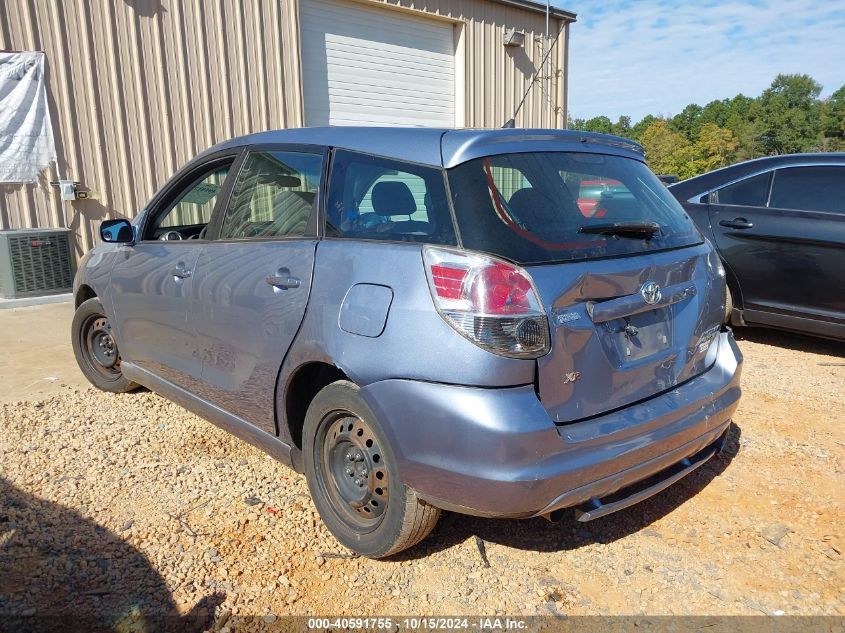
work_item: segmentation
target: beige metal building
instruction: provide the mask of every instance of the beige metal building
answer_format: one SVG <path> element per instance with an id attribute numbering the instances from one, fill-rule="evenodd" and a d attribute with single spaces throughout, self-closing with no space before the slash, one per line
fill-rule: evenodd
<path id="1" fill-rule="evenodd" d="M 39 184 L 0 184 L 0 229 L 69 226 L 73 231 L 77 258 L 95 244 L 98 222 L 109 217 L 132 217 L 183 163 L 204 149 L 227 138 L 260 130 L 316 125 L 419 125 L 498 128 L 511 118 L 535 75 L 539 75 L 514 121 L 517 127 L 564 127 L 566 122 L 568 30 L 575 14 L 527 0 L 47 0 L 5 0 L 0 3 L 0 50 L 44 51 L 47 60 L 46 81 L 58 163 L 45 171 Z M 52 182 L 60 178 L 78 181 L 90 197 L 64 202 Z M 539 68 L 548 49 L 548 62 Z"/>

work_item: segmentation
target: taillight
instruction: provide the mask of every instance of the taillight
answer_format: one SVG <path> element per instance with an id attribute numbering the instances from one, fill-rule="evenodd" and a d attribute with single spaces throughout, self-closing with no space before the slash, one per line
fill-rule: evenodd
<path id="1" fill-rule="evenodd" d="M 474 343 L 496 354 L 517 358 L 538 358 L 549 351 L 549 330 L 547 317 L 528 273 L 511 263 L 488 256 L 425 246 L 423 250 L 424 266 L 435 306 L 440 314 L 454 329 Z"/>

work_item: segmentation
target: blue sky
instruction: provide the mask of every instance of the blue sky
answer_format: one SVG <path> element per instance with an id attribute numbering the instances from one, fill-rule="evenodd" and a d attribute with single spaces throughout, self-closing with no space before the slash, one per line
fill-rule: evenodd
<path id="1" fill-rule="evenodd" d="M 615 119 L 626 113 L 636 122 L 647 114 L 675 115 L 691 102 L 701 105 L 716 99 L 730 98 L 740 93 L 756 97 L 780 73 L 808 73 L 824 86 L 823 97 L 845 84 L 845 0 L 703 0 L 696 2 L 661 0 L 552 0 L 555 4 L 578 14 L 578 21 L 571 26 L 569 98 L 570 115 L 574 118 L 588 118 L 603 114 Z"/>

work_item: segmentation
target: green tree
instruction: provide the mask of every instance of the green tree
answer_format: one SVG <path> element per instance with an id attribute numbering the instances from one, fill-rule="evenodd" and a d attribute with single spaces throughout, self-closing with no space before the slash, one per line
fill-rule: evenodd
<path id="1" fill-rule="evenodd" d="M 688 177 L 735 162 L 770 154 L 793 152 L 845 150 L 845 86 L 841 87 L 825 100 L 819 100 L 822 88 L 811 76 L 782 74 L 777 76 L 768 88 L 757 98 L 739 94 L 732 98 L 712 101 L 703 106 L 691 104 L 669 119 L 648 114 L 633 126 L 630 117 L 622 116 L 613 124 L 607 116 L 570 120 L 571 128 L 613 133 L 638 140 L 647 148 L 649 164 L 657 171 Z"/>
<path id="2" fill-rule="evenodd" d="M 739 146 L 739 142 L 732 130 L 720 127 L 713 123 L 707 123 L 702 126 L 696 146 L 696 153 L 703 171 L 708 171 L 729 165 L 734 161 L 736 152 Z"/>
<path id="3" fill-rule="evenodd" d="M 742 94 L 738 94 L 727 102 L 728 110 L 723 126 L 731 129 L 735 132 L 754 120 L 759 116 L 759 105 L 756 99 L 748 97 Z"/>
<path id="4" fill-rule="evenodd" d="M 585 131 L 609 134 L 613 133 L 613 125 L 610 119 L 606 116 L 597 116 L 586 121 L 583 128 Z"/>
<path id="5" fill-rule="evenodd" d="M 822 108 L 823 113 L 822 118 L 822 124 L 825 141 L 825 148 L 832 150 L 841 150 L 845 149 L 845 86 L 842 86 L 824 101 Z"/>
<path id="6" fill-rule="evenodd" d="M 822 87 L 808 75 L 790 75 L 780 74 L 762 94 L 760 100 L 762 119 L 760 129 L 760 138 L 762 147 L 765 153 L 788 153 L 809 151 L 818 147 L 822 130 L 821 105 L 818 100 Z"/>
<path id="7" fill-rule="evenodd" d="M 586 122 L 584 118 L 577 118 L 573 119 L 570 117 L 568 121 L 568 129 L 577 130 L 584 130 Z"/>
<path id="8" fill-rule="evenodd" d="M 690 104 L 684 108 L 682 112 L 676 115 L 669 120 L 670 128 L 674 131 L 682 133 L 690 140 L 697 138 L 700 126 L 698 122 L 704 109 L 696 104 Z"/>
<path id="9" fill-rule="evenodd" d="M 630 116 L 622 115 L 614 125 L 613 123 L 612 132 L 613 134 L 624 137 L 630 137 L 632 132 L 631 121 Z"/>
<path id="10" fill-rule="evenodd" d="M 671 129 L 667 121 L 663 119 L 655 119 L 641 134 L 639 140 L 645 149 L 647 161 L 652 170 L 659 174 L 678 174 L 680 166 L 689 161 L 690 155 L 690 143 L 684 135 Z"/>
<path id="11" fill-rule="evenodd" d="M 657 119 L 654 115 L 647 115 L 631 128 L 631 133 L 630 137 L 641 142 L 642 135 Z"/>
<path id="12" fill-rule="evenodd" d="M 705 161 L 702 157 L 697 143 L 689 143 L 679 148 L 678 148 L 672 157 L 673 168 L 667 172 L 658 172 L 661 173 L 670 173 L 677 176 L 682 180 L 706 172 Z"/>
<path id="13" fill-rule="evenodd" d="M 735 156 L 735 161 L 744 161 L 761 155 L 762 151 L 758 146 L 758 139 L 762 136 L 761 125 L 762 109 L 758 99 L 739 94 L 729 101 L 729 112 L 724 126 L 733 132 L 739 144 Z"/>
<path id="14" fill-rule="evenodd" d="M 646 151 L 646 156 L 649 166 L 657 173 L 674 174 L 683 179 L 688 178 L 730 164 L 734 159 L 739 143 L 733 132 L 729 129 L 720 127 L 713 123 L 707 123 L 702 126 L 697 139 L 692 143 L 687 139 L 685 134 L 672 129 L 668 121 L 659 119 L 654 121 L 643 133 L 640 140 Z"/>
<path id="15" fill-rule="evenodd" d="M 725 126 L 730 115 L 731 109 L 729 98 L 724 100 L 714 100 L 705 105 L 697 122 L 698 125 L 694 131 L 695 138 L 697 138 L 703 126 L 708 123 L 723 127 Z"/>

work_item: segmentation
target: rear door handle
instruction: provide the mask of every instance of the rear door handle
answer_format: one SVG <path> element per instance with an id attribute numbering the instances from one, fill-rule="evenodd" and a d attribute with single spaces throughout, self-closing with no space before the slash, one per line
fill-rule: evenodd
<path id="1" fill-rule="evenodd" d="M 749 222 L 744 218 L 739 217 L 732 220 L 723 220 L 719 222 L 719 225 L 724 227 L 738 229 L 749 229 L 754 227 L 753 223 Z"/>
<path id="2" fill-rule="evenodd" d="M 286 269 L 282 269 L 275 274 L 265 278 L 266 283 L 276 288 L 285 289 L 300 288 L 301 283 L 300 279 L 292 276 L 290 274 Z"/>
<path id="3" fill-rule="evenodd" d="M 173 277 L 177 279 L 184 279 L 192 277 L 192 271 L 186 268 L 182 265 L 177 265 L 172 271 Z"/>

